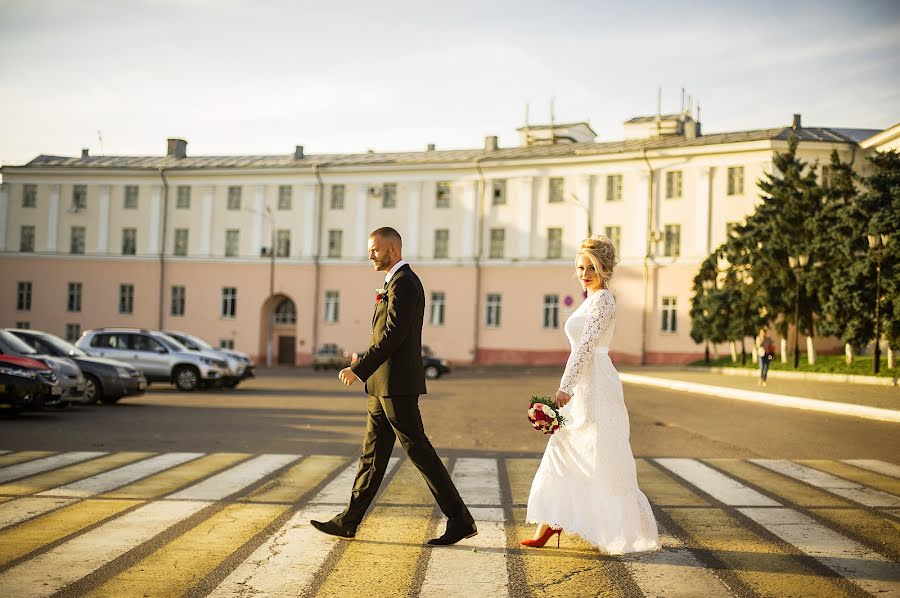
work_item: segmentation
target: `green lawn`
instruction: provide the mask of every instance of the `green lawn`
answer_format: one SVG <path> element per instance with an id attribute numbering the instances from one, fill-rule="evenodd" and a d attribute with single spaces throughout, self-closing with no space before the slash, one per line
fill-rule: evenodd
<path id="1" fill-rule="evenodd" d="M 805 354 L 801 354 L 799 368 L 794 370 L 792 355 L 788 359 L 788 363 L 782 363 L 777 355 L 770 363 L 770 370 L 781 370 L 808 372 L 831 373 L 863 375 L 872 375 L 873 361 L 872 356 L 856 356 L 852 365 L 847 365 L 843 355 L 818 355 L 814 365 L 808 364 Z M 702 359 L 689 364 L 695 366 L 732 367 L 742 368 L 739 354 L 737 363 L 732 362 L 730 356 L 721 357 L 717 360 L 711 359 L 708 364 Z M 886 355 L 881 356 L 879 377 L 900 377 L 900 368 L 888 369 Z M 758 369 L 758 363 L 754 362 L 748 352 L 745 368 Z"/>

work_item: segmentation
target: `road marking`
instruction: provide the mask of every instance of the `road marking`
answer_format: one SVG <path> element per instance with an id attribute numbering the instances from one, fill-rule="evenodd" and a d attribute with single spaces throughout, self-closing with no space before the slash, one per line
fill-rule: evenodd
<path id="1" fill-rule="evenodd" d="M 147 452 L 121 452 L 108 454 L 102 456 L 10 482 L 0 486 L 0 494 L 13 495 L 26 495 L 35 493 L 62 485 L 144 459 L 154 454 Z"/>
<path id="2" fill-rule="evenodd" d="M 166 497 L 167 500 L 220 500 L 240 490 L 292 462 L 298 459 L 301 455 L 285 454 L 263 454 L 235 466 L 208 479 Z"/>
<path id="3" fill-rule="evenodd" d="M 384 489 L 382 493 L 373 504 L 429 505 L 433 503 L 434 499 L 422 475 L 412 462 L 407 459 L 401 463 L 398 471 Z M 349 492 L 344 499 L 345 504 L 349 496 Z"/>
<path id="4" fill-rule="evenodd" d="M 214 453 L 164 471 L 127 485 L 110 492 L 100 495 L 105 498 L 118 498 L 153 499 L 183 488 L 200 479 L 248 459 L 253 455 L 246 453 Z"/>
<path id="5" fill-rule="evenodd" d="M 531 485 L 540 463 L 540 459 L 512 458 L 506 458 L 505 462 L 510 488 L 513 505 L 526 505 L 529 497 Z"/>
<path id="6" fill-rule="evenodd" d="M 484 505 L 497 506 L 501 505 L 497 460 L 484 458 L 458 458 L 455 463 L 452 476 L 455 484 L 466 505 Z"/>
<path id="7" fill-rule="evenodd" d="M 853 505 L 844 499 L 782 475 L 767 469 L 743 460 L 727 459 L 707 459 L 706 462 L 725 471 L 735 477 L 765 489 L 769 493 L 786 500 L 796 505 L 806 507 L 845 507 Z"/>
<path id="8" fill-rule="evenodd" d="M 275 503 L 293 503 L 328 476 L 336 469 L 346 463 L 347 459 L 343 457 L 326 455 L 313 455 L 294 465 L 290 468 L 240 500 L 244 502 Z"/>
<path id="9" fill-rule="evenodd" d="M 779 537 L 861 587 L 872 594 L 900 594 L 900 565 L 895 563 L 857 543 L 819 524 L 809 517 L 791 509 L 783 508 L 741 508 L 737 510 Z"/>
<path id="10" fill-rule="evenodd" d="M 871 489 L 812 468 L 785 460 L 761 459 L 750 459 L 749 461 L 781 474 L 801 481 L 869 507 L 900 507 L 900 498 L 887 493 Z"/>
<path id="11" fill-rule="evenodd" d="M 53 451 L 22 451 L 0 455 L 0 468 L 5 468 L 12 465 L 45 457 L 55 454 Z"/>
<path id="12" fill-rule="evenodd" d="M 79 499 L 71 498 L 29 497 L 23 497 L 0 505 L 0 529 L 11 526 L 42 514 L 73 503 Z"/>
<path id="13" fill-rule="evenodd" d="M 233 503 L 113 577 L 84 596 L 96 598 L 109 596 L 119 598 L 154 596 L 159 597 L 181 597 L 226 558 L 288 508 L 286 505 Z"/>
<path id="14" fill-rule="evenodd" d="M 853 482 L 900 497 L 900 480 L 883 474 L 863 469 L 839 461 L 815 459 L 817 460 L 798 460 L 799 463 Z"/>
<path id="15" fill-rule="evenodd" d="M 107 454 L 106 452 L 100 452 L 89 451 L 85 452 L 69 452 L 46 457 L 6 467 L 0 470 L 0 483 L 4 483 L 10 481 L 44 472 L 53 469 L 80 462 Z"/>
<path id="16" fill-rule="evenodd" d="M 85 498 L 115 489 L 137 480 L 203 456 L 203 453 L 178 452 L 159 455 L 62 486 L 41 492 L 37 496 L 51 496 Z"/>
<path id="17" fill-rule="evenodd" d="M 867 459 L 852 459 L 848 460 L 843 460 L 842 462 L 861 468 L 896 478 L 900 478 L 900 465 L 897 465 L 883 461 Z"/>
<path id="18" fill-rule="evenodd" d="M 354 463 L 349 466 L 340 474 L 321 492 L 314 497 L 311 503 L 320 504 L 346 505 L 350 497 L 358 467 L 358 463 Z M 389 476 L 393 470 L 399 463 L 401 459 L 393 457 L 389 461 L 385 477 Z"/>
<path id="19" fill-rule="evenodd" d="M 139 508 L 104 524 L 31 559 L 0 573 L 0 595 L 27 598 L 50 596 L 98 568 L 157 535 L 175 524 L 213 503 L 198 501 L 158 501 Z"/>
<path id="20" fill-rule="evenodd" d="M 728 506 L 781 506 L 777 502 L 752 489 L 747 487 L 702 463 L 694 459 L 672 458 L 656 458 L 655 461 L 667 469 Z"/>
<path id="21" fill-rule="evenodd" d="M 645 459 L 636 459 L 636 468 L 639 487 L 656 506 L 709 506 L 708 502 L 700 496 L 689 490 L 652 465 Z"/>

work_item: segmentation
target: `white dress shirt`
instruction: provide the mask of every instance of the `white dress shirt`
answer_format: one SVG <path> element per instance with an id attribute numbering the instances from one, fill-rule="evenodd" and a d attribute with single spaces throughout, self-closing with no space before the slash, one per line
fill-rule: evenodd
<path id="1" fill-rule="evenodd" d="M 385 288 L 392 277 L 402 266 L 407 264 L 406 260 L 401 259 L 401 260 L 397 262 L 385 276 Z"/>

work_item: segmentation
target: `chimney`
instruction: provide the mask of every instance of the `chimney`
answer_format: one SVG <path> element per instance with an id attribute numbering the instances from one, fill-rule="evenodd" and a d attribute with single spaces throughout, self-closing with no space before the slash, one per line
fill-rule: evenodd
<path id="1" fill-rule="evenodd" d="M 431 143 L 427 144 L 427 151 L 435 151 L 435 144 Z"/>
<path id="2" fill-rule="evenodd" d="M 304 158 L 304 146 L 300 145 L 296 145 L 295 148 L 294 155 L 294 159 L 296 160 L 300 160 Z"/>
<path id="3" fill-rule="evenodd" d="M 484 151 L 489 152 L 499 151 L 498 136 L 486 136 L 484 142 Z"/>
<path id="4" fill-rule="evenodd" d="M 89 149 L 87 148 L 83 148 L 81 151 L 81 158 L 84 159 L 89 157 Z"/>
<path id="5" fill-rule="evenodd" d="M 182 159 L 186 157 L 186 151 L 187 141 L 175 138 L 169 138 L 167 141 L 167 157 Z"/>
<path id="6" fill-rule="evenodd" d="M 801 123 L 801 114 L 794 114 L 793 116 L 792 129 L 797 130 L 802 128 Z"/>

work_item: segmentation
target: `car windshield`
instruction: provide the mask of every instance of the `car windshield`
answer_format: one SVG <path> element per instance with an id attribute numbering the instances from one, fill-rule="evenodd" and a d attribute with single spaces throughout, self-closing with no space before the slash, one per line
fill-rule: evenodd
<path id="1" fill-rule="evenodd" d="M 26 343 L 11 333 L 5 330 L 0 330 L 0 340 L 12 352 L 25 355 L 33 355 L 38 353 Z"/>
<path id="2" fill-rule="evenodd" d="M 40 336 L 42 340 L 67 356 L 84 357 L 89 356 L 85 352 L 68 342 L 56 336 L 48 334 L 42 334 Z"/>
<path id="3" fill-rule="evenodd" d="M 176 351 L 184 352 L 189 350 L 186 346 L 174 338 L 166 334 L 159 334 L 154 336 L 154 338 L 165 345 L 169 350 Z"/>
<path id="4" fill-rule="evenodd" d="M 168 336 L 186 347 L 191 350 L 196 351 L 201 350 L 202 347 L 193 342 L 191 338 L 186 335 L 169 333 L 166 333 Z"/>
<path id="5" fill-rule="evenodd" d="M 192 335 L 185 335 L 186 338 L 198 346 L 199 348 L 209 350 L 217 350 L 217 349 L 202 339 Z"/>

